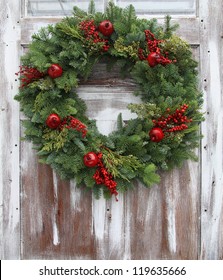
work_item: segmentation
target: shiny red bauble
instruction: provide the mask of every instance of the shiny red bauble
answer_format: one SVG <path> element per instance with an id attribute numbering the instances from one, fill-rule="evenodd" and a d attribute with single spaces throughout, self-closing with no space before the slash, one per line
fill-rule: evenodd
<path id="1" fill-rule="evenodd" d="M 100 32 L 101 33 L 105 36 L 107 37 L 111 35 L 114 31 L 114 28 L 112 23 L 108 20 L 105 20 L 103 21 L 99 24 L 98 29 Z"/>
<path id="2" fill-rule="evenodd" d="M 159 54 L 156 53 L 156 52 L 152 52 L 148 55 L 147 60 L 150 67 L 155 67 L 158 63 L 157 59 L 159 59 Z"/>
<path id="3" fill-rule="evenodd" d="M 59 115 L 58 115 L 54 113 L 53 113 L 49 115 L 46 121 L 46 124 L 49 128 L 54 129 L 58 128 L 59 127 L 61 123 L 61 119 L 60 119 Z"/>
<path id="4" fill-rule="evenodd" d="M 99 160 L 97 154 L 93 152 L 90 152 L 86 154 L 83 159 L 85 166 L 89 167 L 93 167 L 97 165 Z"/>
<path id="5" fill-rule="evenodd" d="M 57 78 L 61 76 L 63 72 L 63 71 L 62 67 L 58 64 L 52 64 L 48 69 L 48 74 L 51 78 L 55 79 L 53 78 Z"/>
<path id="6" fill-rule="evenodd" d="M 151 129 L 149 133 L 149 134 L 151 141 L 155 142 L 159 142 L 164 138 L 164 134 L 161 128 L 157 127 L 155 127 Z"/>

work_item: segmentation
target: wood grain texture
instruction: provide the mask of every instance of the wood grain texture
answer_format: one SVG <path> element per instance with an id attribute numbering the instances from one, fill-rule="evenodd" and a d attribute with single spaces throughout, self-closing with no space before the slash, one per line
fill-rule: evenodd
<path id="1" fill-rule="evenodd" d="M 223 23 L 222 18 L 223 0 L 199 0 L 198 18 L 173 18 L 181 26 L 178 34 L 195 46 L 194 53 L 199 62 L 200 80 L 201 88 L 204 93 L 204 108 L 206 120 L 201 127 L 204 137 L 199 151 L 201 162 L 185 162 L 183 169 L 161 174 L 162 179 L 160 184 L 148 189 L 136 182 L 136 188 L 124 195 L 119 195 L 119 202 L 114 201 L 96 200 L 89 193 L 85 193 L 76 187 L 75 182 L 61 181 L 50 167 L 38 163 L 31 143 L 23 142 L 19 143 L 20 132 L 19 119 L 19 105 L 13 98 L 17 91 L 18 85 L 14 75 L 18 70 L 20 50 L 20 42 L 24 47 L 29 43 L 31 34 L 44 25 L 57 22 L 59 18 L 25 18 L 19 21 L 19 1 L 4 0 L 0 2 L 0 65 L 1 75 L 0 86 L 2 94 L 0 101 L 0 164 L 0 247 L 1 259 L 169 259 L 223 259 L 223 185 L 222 181 L 223 167 L 223 92 L 222 88 L 223 80 Z M 140 102 L 132 95 L 134 84 L 131 79 L 122 80 L 117 70 L 107 74 L 104 63 L 95 68 L 90 79 L 79 87 L 79 95 L 88 102 L 89 116 L 96 119 L 100 131 L 106 134 L 115 129 L 117 114 L 122 110 L 125 119 L 132 117 L 125 108 L 129 102 Z"/>
<path id="2" fill-rule="evenodd" d="M 205 0 L 200 4 L 201 32 L 201 58 L 201 65 L 202 89 L 205 95 L 205 101 L 204 108 L 206 120 L 202 125 L 202 132 L 204 136 L 202 143 L 202 180 L 201 213 L 201 259 L 223 259 L 223 132 L 223 70 L 223 23 L 222 18 L 223 0 L 209 1 Z"/>
<path id="3" fill-rule="evenodd" d="M 19 209 L 20 205 L 19 194 L 19 143 L 19 105 L 13 98 L 17 91 L 18 83 L 15 79 L 14 73 L 18 71 L 19 59 L 19 54 L 18 50 L 20 47 L 19 42 L 20 38 L 19 19 L 19 3 L 11 0 L 7 1 L 3 0 L 0 3 L 0 71 L 1 75 L 0 84 L 1 95 L 0 102 L 0 162 L 1 166 L 0 171 L 0 223 L 1 247 L 0 249 L 1 259 L 16 259 L 20 257 L 20 220 Z"/>
<path id="4" fill-rule="evenodd" d="M 24 142 L 21 149 L 23 198 L 22 199 L 22 227 L 23 249 L 22 258 L 95 259 L 198 259 L 199 250 L 199 184 L 199 166 L 195 163 L 187 162 L 181 170 L 175 170 L 170 173 L 161 174 L 162 178 L 161 185 L 148 189 L 136 182 L 135 190 L 119 196 L 119 201 L 105 201 L 104 199 L 96 200 L 89 194 L 85 194 L 75 187 L 75 183 L 63 182 L 55 175 L 49 167 L 38 164 L 35 154 L 30 145 Z M 124 120 L 135 117 L 126 108 L 126 104 L 140 102 L 140 98 L 133 96 L 134 85 L 131 79 L 121 80 L 117 71 L 110 73 L 104 71 L 105 65 L 99 65 L 95 70 L 92 76 L 85 85 L 81 85 L 78 90 L 79 96 L 85 100 L 88 107 L 88 115 L 92 118 L 96 119 L 99 130 L 103 133 L 107 134 L 115 129 L 117 115 L 122 111 Z M 95 77 L 96 72 L 98 77 L 102 77 L 102 85 Z M 109 82 L 106 86 L 106 75 Z M 115 85 L 110 83 L 113 78 Z M 32 169 L 32 176 L 29 175 Z"/>

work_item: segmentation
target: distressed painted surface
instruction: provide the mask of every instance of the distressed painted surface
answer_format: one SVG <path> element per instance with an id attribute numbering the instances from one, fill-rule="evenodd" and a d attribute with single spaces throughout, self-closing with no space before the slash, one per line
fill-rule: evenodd
<path id="1" fill-rule="evenodd" d="M 201 204 L 201 259 L 223 259 L 223 70 L 223 23 L 222 18 L 223 0 L 209 1 L 202 1 L 202 6 L 200 18 L 202 19 L 201 26 L 201 34 L 203 43 L 201 47 L 201 57 L 206 58 L 201 60 L 202 88 L 205 95 L 205 101 L 206 121 L 202 126 L 202 131 L 204 135 L 202 143 L 202 181 Z"/>
<path id="2" fill-rule="evenodd" d="M 158 1 L 150 0 L 143 0 L 145 1 L 139 0 L 132 1 L 120 0 L 114 0 L 114 3 L 123 8 L 130 4 L 134 2 L 134 6 L 137 12 L 143 14 L 147 13 L 152 14 L 165 14 L 169 13 L 174 14 L 195 14 L 196 6 L 196 0 L 169 0 L 171 1 L 165 0 Z M 49 1 L 41 0 L 26 0 L 28 8 L 28 16 L 41 16 L 45 15 L 50 16 L 61 15 L 65 16 L 67 15 L 71 15 L 73 5 L 77 5 L 81 8 L 87 11 L 88 10 L 89 0 L 75 1 L 65 0 L 61 1 L 55 0 L 47 0 Z M 95 4 L 97 11 L 103 11 L 104 5 L 106 1 L 95 0 Z"/>
<path id="3" fill-rule="evenodd" d="M 19 180 L 19 123 L 19 107 L 17 102 L 13 100 L 13 98 L 17 91 L 18 83 L 16 82 L 14 73 L 17 71 L 19 63 L 19 54 L 17 51 L 19 48 L 20 33 L 19 24 L 19 3 L 12 0 L 0 0 L 0 71 L 1 75 L 0 82 L 0 92 L 1 94 L 0 101 L 0 178 L 0 246 L 1 244 L 0 253 L 1 259 L 15 259 L 19 258 L 20 254 L 19 244 L 20 236 L 19 205 L 20 205 L 19 196 L 19 189 L 20 185 Z"/>
<path id="4" fill-rule="evenodd" d="M 185 163 L 183 170 L 175 170 L 171 173 L 162 174 L 161 185 L 148 189 L 136 182 L 135 190 L 119 196 L 119 203 L 114 200 L 106 201 L 104 199 L 96 200 L 89 194 L 85 194 L 75 187 L 75 183 L 65 183 L 60 181 L 49 167 L 37 164 L 35 153 L 31 150 L 31 145 L 24 142 L 21 150 L 23 198 L 22 203 L 22 232 L 23 244 L 22 257 L 25 258 L 100 259 L 197 259 L 198 255 L 199 226 L 198 222 L 199 208 L 199 172 L 197 163 Z M 111 73 L 107 73 L 103 64 L 95 69 L 91 79 L 79 88 L 78 93 L 87 103 L 89 116 L 96 119 L 100 132 L 107 134 L 115 128 L 117 115 L 122 111 L 124 119 L 134 118 L 126 108 L 127 104 L 133 102 L 140 102 L 139 98 L 133 95 L 134 86 L 131 80 L 121 80 L 117 71 Z M 30 171 L 31 165 L 33 171 L 30 177 Z"/>
<path id="5" fill-rule="evenodd" d="M 1 257 L 5 259 L 21 258 L 26 259 L 217 259 L 223 259 L 223 186 L 222 182 L 223 166 L 222 152 L 223 140 L 222 136 L 223 122 L 222 96 L 223 68 L 222 32 L 223 24 L 221 16 L 223 0 L 200 0 L 198 17 L 175 19 L 181 26 L 179 34 L 195 46 L 194 52 L 200 63 L 201 88 L 205 94 L 204 110 L 206 119 L 201 128 L 204 135 L 199 153 L 200 163 L 186 162 L 181 170 L 174 170 L 170 173 L 161 173 L 162 180 L 160 184 L 148 189 L 136 184 L 136 188 L 124 195 L 119 195 L 119 202 L 99 200 L 95 200 L 90 193 L 85 193 L 76 187 L 74 182 L 62 182 L 49 167 L 38 163 L 32 144 L 22 141 L 19 147 L 19 106 L 13 99 L 17 85 L 14 74 L 18 69 L 18 58 L 20 51 L 18 43 L 20 38 L 18 8 L 14 1 L 3 0 L 0 5 L 1 21 L 0 62 L 2 77 L 0 83 L 3 96 L 0 107 L 1 126 L 0 143 L 1 147 L 0 194 L 0 215 Z M 107 134 L 115 128 L 116 115 L 121 111 L 125 113 L 125 119 L 132 117 L 124 109 L 129 102 L 139 102 L 131 94 L 135 87 L 131 80 L 121 80 L 117 71 L 106 73 L 104 65 L 100 65 L 94 71 L 90 80 L 79 88 L 79 93 L 89 105 L 89 116 L 96 118 L 100 131 Z M 24 47 L 30 39 L 30 35 L 41 26 L 58 21 L 58 19 L 37 19 L 23 19 L 21 23 L 21 43 Z M 21 193 L 19 178 L 21 173 Z M 21 152 L 19 166 L 19 148 Z"/>

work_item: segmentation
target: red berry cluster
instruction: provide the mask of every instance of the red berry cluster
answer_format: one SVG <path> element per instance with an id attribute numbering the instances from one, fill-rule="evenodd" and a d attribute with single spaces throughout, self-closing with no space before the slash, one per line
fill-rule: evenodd
<path id="1" fill-rule="evenodd" d="M 157 52 L 158 48 L 159 50 L 158 44 L 162 42 L 162 40 L 160 40 L 156 39 L 154 34 L 149 30 L 146 30 L 144 31 L 147 44 L 148 48 L 149 51 L 152 52 Z"/>
<path id="2" fill-rule="evenodd" d="M 147 56 L 145 56 L 144 50 L 141 48 L 139 48 L 138 51 L 138 56 L 140 60 L 147 60 Z"/>
<path id="3" fill-rule="evenodd" d="M 163 56 L 161 53 L 161 50 L 159 46 L 160 43 L 164 41 L 156 39 L 154 34 L 149 30 L 145 30 L 145 36 L 147 44 L 148 49 L 150 53 L 147 55 L 145 54 L 143 49 L 141 48 L 139 48 L 138 53 L 139 59 L 142 60 L 148 60 L 149 65 L 152 67 L 157 66 L 155 65 L 160 64 L 164 66 L 171 63 L 176 62 L 176 60 L 170 60 L 168 57 L 168 52 L 165 52 Z"/>
<path id="4" fill-rule="evenodd" d="M 165 116 L 160 117 L 158 120 L 153 120 L 155 127 L 159 127 L 165 132 L 173 132 L 180 131 L 184 130 L 188 128 L 188 125 L 185 124 L 188 123 L 192 122 L 192 119 L 188 119 L 186 115 L 185 117 L 185 113 L 189 106 L 186 104 L 183 105 L 179 108 L 181 109 L 176 109 L 174 113 L 172 114 L 168 114 L 165 118 Z M 166 112 L 170 112 L 170 108 L 167 108 Z"/>
<path id="5" fill-rule="evenodd" d="M 82 133 L 82 138 L 86 137 L 87 131 L 86 124 L 85 126 L 82 122 L 75 118 L 71 116 L 69 116 L 61 120 L 60 116 L 57 114 L 54 113 L 50 114 L 46 120 L 46 124 L 49 128 L 54 129 L 58 129 L 62 130 L 65 126 L 68 129 L 74 129 Z"/>
<path id="6" fill-rule="evenodd" d="M 64 126 L 68 129 L 76 129 L 74 130 L 78 131 L 82 133 L 82 138 L 86 137 L 87 131 L 86 125 L 85 125 L 80 121 L 72 116 L 68 116 L 70 117 L 65 118 L 62 122 L 60 126 L 60 128 L 63 128 Z"/>
<path id="7" fill-rule="evenodd" d="M 93 176 L 93 177 L 95 180 L 96 184 L 100 185 L 102 184 L 106 186 L 109 190 L 112 196 L 114 194 L 116 197 L 118 194 L 118 193 L 116 189 L 117 183 L 114 181 L 112 176 L 107 170 L 104 166 L 103 162 L 102 161 L 102 153 L 99 153 L 97 154 L 98 158 L 98 164 L 97 162 L 98 168 Z M 117 196 L 116 199 L 117 201 Z"/>
<path id="8" fill-rule="evenodd" d="M 42 73 L 35 68 L 30 67 L 26 66 L 20 66 L 20 71 L 15 74 L 18 75 L 20 74 L 21 78 L 21 86 L 19 87 L 23 87 L 27 86 L 30 83 L 43 77 L 46 74 Z"/>
<path id="9" fill-rule="evenodd" d="M 99 31 L 98 33 L 97 28 L 94 23 L 94 20 L 89 20 L 91 21 L 85 20 L 87 21 L 82 21 L 80 24 L 80 28 L 84 33 L 84 37 L 85 35 L 87 42 L 88 40 L 90 44 L 95 44 L 95 45 L 103 43 L 102 48 L 103 51 L 108 51 L 109 47 L 108 40 L 106 39 L 104 39 L 99 36 Z"/>

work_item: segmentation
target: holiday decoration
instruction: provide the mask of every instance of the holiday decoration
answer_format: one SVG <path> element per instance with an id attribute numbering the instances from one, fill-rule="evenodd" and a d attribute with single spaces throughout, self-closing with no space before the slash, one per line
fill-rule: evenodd
<path id="1" fill-rule="evenodd" d="M 62 75 L 63 71 L 62 67 L 58 64 L 53 64 L 48 68 L 48 72 L 47 70 L 49 76 L 54 79 L 60 77 Z"/>
<path id="2" fill-rule="evenodd" d="M 58 115 L 54 113 L 50 114 L 46 120 L 46 124 L 49 128 L 54 129 L 58 128 L 59 127 L 61 123 L 61 119 L 60 119 L 59 115 Z"/>
<path id="3" fill-rule="evenodd" d="M 118 193 L 116 189 L 117 184 L 113 179 L 112 175 L 108 172 L 104 165 L 102 161 L 102 153 L 99 153 L 97 157 L 98 161 L 98 168 L 95 173 L 93 177 L 95 180 L 97 185 L 105 185 L 109 191 L 112 196 L 114 194 L 116 197 L 118 194 Z M 117 201 L 117 198 L 116 199 Z"/>
<path id="4" fill-rule="evenodd" d="M 90 152 L 86 154 L 83 159 L 85 166 L 89 167 L 93 167 L 97 165 L 99 160 L 98 156 L 93 152 Z"/>
<path id="5" fill-rule="evenodd" d="M 185 124 L 193 121 L 192 119 L 188 119 L 188 118 L 185 114 L 185 113 L 189 106 L 187 104 L 183 104 L 178 110 L 177 108 L 173 114 L 169 114 L 165 117 L 163 116 L 161 117 L 157 120 L 154 119 L 153 122 L 155 126 L 162 128 L 163 131 L 168 132 L 174 132 L 183 130 L 188 128 L 188 125 Z M 171 110 L 168 107 L 166 111 L 168 112 Z"/>
<path id="6" fill-rule="evenodd" d="M 162 129 L 158 127 L 155 127 L 151 129 L 149 133 L 149 134 L 151 141 L 155 142 L 159 142 L 164 138 L 164 134 Z"/>
<path id="7" fill-rule="evenodd" d="M 99 36 L 99 31 L 98 33 L 97 28 L 94 22 L 94 20 L 86 20 L 81 22 L 80 23 L 80 28 L 83 32 L 86 39 L 86 45 L 91 49 L 99 50 L 108 51 L 109 48 L 108 41 L 107 39 L 104 39 Z"/>
<path id="8" fill-rule="evenodd" d="M 112 0 L 104 13 L 94 12 L 92 0 L 88 12 L 75 8 L 72 16 L 63 19 L 54 25 L 47 26 L 32 36 L 32 40 L 25 55 L 21 59 L 22 65 L 18 73 L 21 85 L 15 99 L 19 101 L 26 119 L 23 123 L 25 127 L 25 138 L 34 142 L 42 163 L 50 164 L 63 179 L 75 179 L 78 185 L 92 191 L 95 197 L 100 198 L 102 194 L 106 199 L 113 197 L 117 200 L 120 193 L 135 187 L 134 180 L 139 180 L 145 187 L 149 187 L 159 182 L 160 178 L 156 171 L 169 170 L 176 166 L 181 166 L 186 159 L 197 159 L 194 150 L 200 143 L 199 125 L 203 118 L 201 111 L 202 101 L 202 96 L 198 89 L 197 78 L 197 63 L 193 58 L 190 45 L 175 34 L 176 26 L 171 24 L 171 19 L 167 16 L 163 25 L 159 25 L 155 19 L 138 19 L 132 4 L 124 9 L 114 5 Z M 129 104 L 127 108 L 137 116 L 124 122 L 120 113 L 117 119 L 117 129 L 105 137 L 99 132 L 95 120 L 90 119 L 86 111 L 87 107 L 77 90 L 79 82 L 87 79 L 99 61 L 107 62 L 109 68 L 116 64 L 120 69 L 120 77 L 130 76 L 136 85 L 136 94 L 141 97 L 141 104 Z M 118 92 L 113 98 L 117 99 Z"/>
<path id="9" fill-rule="evenodd" d="M 66 128 L 71 129 L 71 128 L 82 133 L 82 138 L 86 137 L 87 132 L 87 128 L 86 125 L 85 125 L 77 119 L 72 116 L 68 116 L 70 117 L 65 118 L 62 124 L 62 126 L 66 126 Z"/>
<path id="10" fill-rule="evenodd" d="M 21 87 L 25 87 L 26 86 L 30 83 L 36 80 L 40 79 L 44 77 L 44 73 L 42 73 L 35 68 L 30 67 L 23 65 L 24 66 L 20 66 L 20 71 L 16 73 L 17 76 L 20 75 L 21 83 Z"/>
<path id="11" fill-rule="evenodd" d="M 154 34 L 149 30 L 145 30 L 145 36 L 147 44 L 147 48 L 149 52 L 150 52 L 146 58 L 143 54 L 143 49 L 140 48 L 138 54 L 140 59 L 143 60 L 147 60 L 150 67 L 154 67 L 159 64 L 165 66 L 168 64 L 177 62 L 176 61 L 176 59 L 172 60 L 171 61 L 168 57 L 168 52 L 165 52 L 165 56 L 161 54 L 162 49 L 158 46 L 164 41 L 162 40 L 158 40 L 156 39 Z"/>
<path id="12" fill-rule="evenodd" d="M 158 54 L 155 52 L 151 52 L 148 56 L 147 58 L 148 62 L 148 64 L 152 67 L 156 66 L 158 63 L 159 58 L 160 58 L 159 54 Z"/>
<path id="13" fill-rule="evenodd" d="M 99 24 L 98 29 L 104 36 L 109 36 L 114 32 L 114 28 L 112 23 L 108 20 L 105 20 L 103 21 Z"/>

